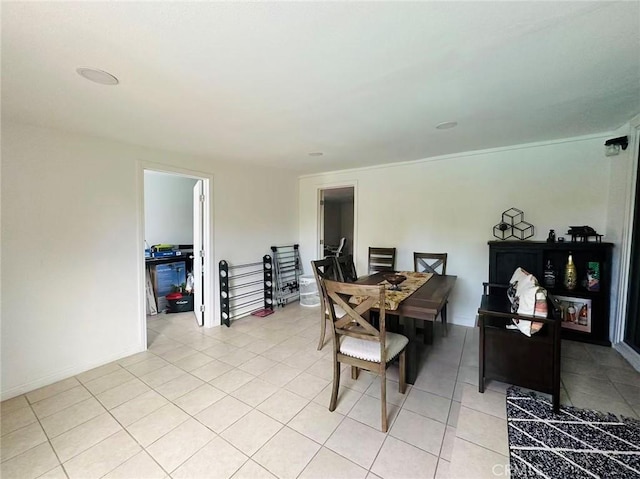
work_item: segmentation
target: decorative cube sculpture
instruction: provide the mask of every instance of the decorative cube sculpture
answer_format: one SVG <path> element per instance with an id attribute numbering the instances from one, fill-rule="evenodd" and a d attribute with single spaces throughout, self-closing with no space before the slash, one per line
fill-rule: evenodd
<path id="1" fill-rule="evenodd" d="M 511 226 L 515 225 L 524 221 L 524 212 L 516 208 L 510 208 L 502 213 L 502 222 L 506 223 Z"/>
<path id="2" fill-rule="evenodd" d="M 528 222 L 522 221 L 512 227 L 513 232 L 512 236 L 522 240 L 528 239 L 534 235 L 534 226 Z"/>
<path id="3" fill-rule="evenodd" d="M 504 240 L 513 237 L 521 240 L 525 240 L 533 236 L 535 230 L 533 225 L 524 221 L 524 212 L 516 208 L 510 208 L 502 213 L 502 221 L 493 227 L 493 234 L 497 239 Z"/>

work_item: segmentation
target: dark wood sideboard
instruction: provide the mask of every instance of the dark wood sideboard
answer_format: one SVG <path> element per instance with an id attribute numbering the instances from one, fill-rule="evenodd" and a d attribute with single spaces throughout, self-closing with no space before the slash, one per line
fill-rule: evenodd
<path id="1" fill-rule="evenodd" d="M 535 275 L 541 285 L 546 287 L 544 283 L 545 266 L 549 260 L 554 267 L 556 275 L 556 286 L 547 289 L 551 295 L 589 301 L 591 308 L 590 312 L 591 332 L 562 328 L 562 338 L 610 346 L 609 333 L 609 325 L 611 286 L 612 243 L 599 242 L 563 242 L 523 241 L 489 241 L 489 282 L 507 284 L 516 268 L 520 267 Z M 573 290 L 567 290 L 563 285 L 564 271 L 570 252 L 577 270 L 578 286 Z M 599 291 L 589 291 L 585 285 L 587 277 L 587 265 L 591 261 L 599 264 Z"/>

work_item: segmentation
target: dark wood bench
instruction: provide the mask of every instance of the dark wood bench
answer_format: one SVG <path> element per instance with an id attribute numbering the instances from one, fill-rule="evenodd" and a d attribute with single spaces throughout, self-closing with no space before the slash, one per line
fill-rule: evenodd
<path id="1" fill-rule="evenodd" d="M 553 399 L 553 408 L 556 413 L 559 409 L 560 395 L 561 327 L 561 317 L 548 299 L 549 318 L 540 318 L 527 315 L 519 315 L 510 312 L 510 304 L 506 292 L 508 285 L 484 283 L 484 293 L 478 313 L 480 332 L 479 357 L 479 392 L 484 393 L 486 379 L 493 379 L 545 393 L 551 394 Z M 512 318 L 541 322 L 545 324 L 538 333 L 528 337 L 517 329 L 507 329 L 506 325 L 513 324 Z"/>

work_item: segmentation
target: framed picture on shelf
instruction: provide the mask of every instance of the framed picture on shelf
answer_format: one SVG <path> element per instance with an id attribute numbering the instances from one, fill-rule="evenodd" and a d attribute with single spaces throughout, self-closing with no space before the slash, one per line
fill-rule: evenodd
<path id="1" fill-rule="evenodd" d="M 589 333 L 591 333 L 591 315 L 592 303 L 590 299 L 554 295 L 561 312 L 562 322 L 561 327 L 569 329 Z"/>

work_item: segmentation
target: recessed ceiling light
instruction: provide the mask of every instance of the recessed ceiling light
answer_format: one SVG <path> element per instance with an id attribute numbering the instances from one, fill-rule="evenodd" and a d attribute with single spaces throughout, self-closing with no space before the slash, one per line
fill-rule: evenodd
<path id="1" fill-rule="evenodd" d="M 311 152 L 310 151 L 309 156 L 314 156 L 316 157 L 323 156 L 323 152 Z"/>
<path id="2" fill-rule="evenodd" d="M 81 67 L 76 69 L 77 73 L 83 77 L 89 80 L 100 84 L 109 85 L 115 85 L 119 84 L 119 80 L 113 75 L 107 72 L 101 70 L 90 68 Z"/>
<path id="3" fill-rule="evenodd" d="M 459 124 L 455 121 L 446 121 L 448 122 L 443 122 L 437 125 L 436 124 L 436 129 L 440 129 L 442 130 L 446 129 L 450 129 L 455 127 Z"/>

